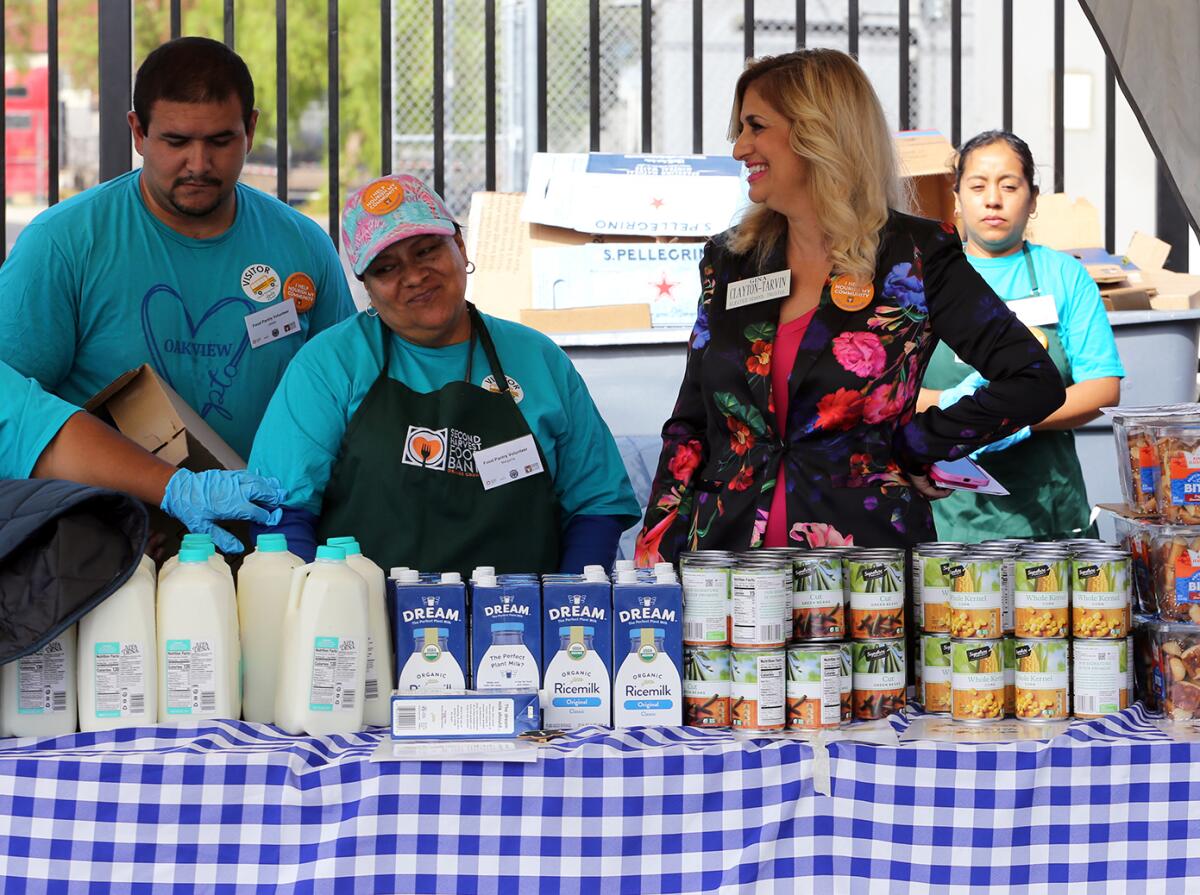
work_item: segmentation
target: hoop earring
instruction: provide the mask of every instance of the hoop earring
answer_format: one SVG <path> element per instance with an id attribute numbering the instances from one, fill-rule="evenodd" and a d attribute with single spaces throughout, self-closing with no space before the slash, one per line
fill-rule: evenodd
<path id="1" fill-rule="evenodd" d="M 368 316 L 374 318 L 379 316 L 379 312 L 373 305 L 369 305 L 365 312 Z"/>
<path id="2" fill-rule="evenodd" d="M 1028 220 L 1033 220 L 1037 218 L 1037 212 L 1035 211 L 1028 216 Z"/>
<path id="3" fill-rule="evenodd" d="M 466 273 L 469 275 L 475 272 L 476 266 L 473 261 L 467 261 L 465 268 Z"/>

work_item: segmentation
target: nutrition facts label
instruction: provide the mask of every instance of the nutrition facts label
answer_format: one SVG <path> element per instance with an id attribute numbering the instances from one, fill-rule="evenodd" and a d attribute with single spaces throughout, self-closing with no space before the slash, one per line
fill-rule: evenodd
<path id="1" fill-rule="evenodd" d="M 165 650 L 167 693 L 167 714 L 182 715 L 212 713 L 216 711 L 216 657 L 209 641 L 176 639 L 167 641 Z"/>
<path id="2" fill-rule="evenodd" d="M 61 641 L 55 640 L 39 651 L 18 660 L 19 692 L 18 714 L 49 714 L 67 711 L 66 689 L 67 658 Z"/>
<path id="3" fill-rule="evenodd" d="M 314 641 L 310 699 L 310 710 L 321 711 L 355 710 L 357 696 L 355 684 L 358 656 L 357 644 L 351 639 L 340 639 L 336 637 L 317 637 Z"/>
<path id="4" fill-rule="evenodd" d="M 137 642 L 96 642 L 94 648 L 94 675 L 95 717 L 100 718 L 120 718 L 145 715 L 145 644 Z"/>

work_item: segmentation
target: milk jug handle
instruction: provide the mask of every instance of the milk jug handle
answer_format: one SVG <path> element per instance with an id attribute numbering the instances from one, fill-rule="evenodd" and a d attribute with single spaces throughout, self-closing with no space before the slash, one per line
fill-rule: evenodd
<path id="1" fill-rule="evenodd" d="M 292 574 L 287 606 L 287 611 L 289 612 L 298 610 L 301 595 L 307 576 L 314 566 L 313 562 L 296 567 L 292 570 Z"/>

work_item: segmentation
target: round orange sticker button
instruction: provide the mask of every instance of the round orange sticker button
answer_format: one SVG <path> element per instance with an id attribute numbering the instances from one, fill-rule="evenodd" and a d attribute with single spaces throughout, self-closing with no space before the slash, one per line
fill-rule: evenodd
<path id="1" fill-rule="evenodd" d="M 384 178 L 376 181 L 366 187 L 362 195 L 361 202 L 362 208 L 370 214 L 378 216 L 387 214 L 399 207 L 404 199 L 404 189 L 401 184 L 393 180 Z"/>
<path id="2" fill-rule="evenodd" d="M 297 272 L 290 275 L 284 283 L 283 296 L 285 300 L 291 299 L 295 304 L 297 313 L 302 314 L 307 312 L 314 306 L 316 299 L 316 291 L 315 284 L 310 276 L 302 272 Z"/>
<path id="3" fill-rule="evenodd" d="M 843 311 L 852 312 L 860 310 L 870 303 L 874 294 L 874 287 L 872 282 L 861 282 L 851 275 L 843 274 L 834 278 L 831 284 L 831 297 L 834 304 Z"/>

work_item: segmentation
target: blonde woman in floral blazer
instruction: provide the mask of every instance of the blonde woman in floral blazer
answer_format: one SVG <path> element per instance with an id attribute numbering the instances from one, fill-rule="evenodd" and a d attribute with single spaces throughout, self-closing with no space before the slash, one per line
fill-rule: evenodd
<path id="1" fill-rule="evenodd" d="M 747 164 L 752 209 L 736 227 L 709 240 L 701 264 L 702 293 L 675 412 L 663 427 L 664 444 L 636 554 L 641 565 L 673 558 L 683 549 L 753 549 L 775 541 L 795 545 L 910 545 L 935 537 L 929 500 L 946 495 L 926 478 L 932 462 L 964 455 L 1050 414 L 1064 401 L 1064 390 L 1049 355 L 967 263 L 954 228 L 900 213 L 892 143 L 877 98 L 856 62 L 841 52 L 820 48 L 752 62 L 738 82 L 733 117 L 734 155 Z M 914 411 L 922 374 L 938 341 L 943 341 L 990 383 L 943 410 Z M 791 276 L 786 295 L 768 291 L 726 304 L 730 284 L 785 271 Z M 776 354 L 777 335 L 792 332 L 791 357 Z"/>

